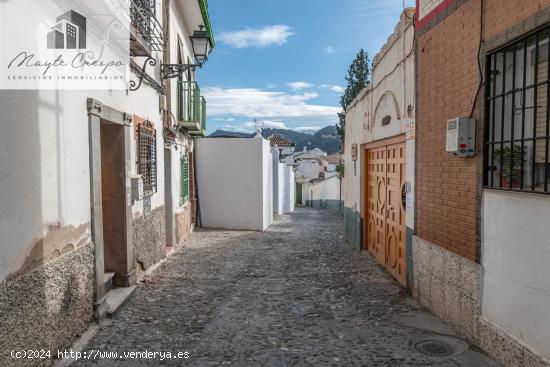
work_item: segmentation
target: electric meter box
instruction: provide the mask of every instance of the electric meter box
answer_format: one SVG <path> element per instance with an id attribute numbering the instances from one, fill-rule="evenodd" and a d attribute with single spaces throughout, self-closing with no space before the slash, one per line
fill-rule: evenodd
<path id="1" fill-rule="evenodd" d="M 131 186 L 132 200 L 134 201 L 138 201 L 143 200 L 144 192 L 144 190 L 143 179 L 141 175 L 132 175 L 131 178 Z"/>
<path id="2" fill-rule="evenodd" d="M 454 118 L 447 121 L 446 130 L 446 151 L 459 157 L 470 157 L 475 155 L 475 119 L 463 117 L 458 118 Z"/>

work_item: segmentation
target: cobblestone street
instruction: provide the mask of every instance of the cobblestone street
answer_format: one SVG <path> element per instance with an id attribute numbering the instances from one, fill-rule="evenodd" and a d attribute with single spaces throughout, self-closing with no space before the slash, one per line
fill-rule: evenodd
<path id="1" fill-rule="evenodd" d="M 139 287 L 135 296 L 110 320 L 102 324 L 98 332 L 84 350 L 117 351 L 154 351 L 189 352 L 189 360 L 91 360 L 74 362 L 71 366 L 271 366 L 499 366 L 494 362 L 475 350 L 447 326 L 425 311 L 366 253 L 359 254 L 343 245 L 343 217 L 329 210 L 299 209 L 294 214 L 277 218 L 275 223 L 267 232 L 197 230 L 187 244 L 171 256 Z M 418 351 L 425 341 L 440 341 L 449 347 L 448 356 L 429 356 Z M 442 351 L 431 347 L 433 353 Z"/>

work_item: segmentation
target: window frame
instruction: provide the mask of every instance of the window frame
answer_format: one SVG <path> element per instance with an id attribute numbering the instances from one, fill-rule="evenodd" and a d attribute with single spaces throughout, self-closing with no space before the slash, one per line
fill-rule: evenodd
<path id="1" fill-rule="evenodd" d="M 550 22 L 504 45 L 486 53 L 485 62 L 484 127 L 483 150 L 483 188 L 486 189 L 550 195 L 550 68 Z M 516 160 L 516 146 L 520 150 L 519 187 L 514 187 Z M 507 75 L 507 55 L 513 53 L 511 87 Z M 502 71 L 501 80 L 498 86 L 501 90 L 497 91 L 498 78 L 494 71 L 498 71 L 498 57 L 501 53 Z M 533 82 L 528 82 L 527 65 L 530 56 L 534 63 L 532 73 Z M 538 153 L 537 148 L 538 144 L 543 144 L 544 164 L 537 161 Z M 537 186 L 537 166 L 542 164 L 543 182 Z M 538 67 L 546 61 L 546 81 L 538 80 L 540 72 L 545 70 Z M 546 94 L 546 100 L 539 105 L 538 91 L 541 87 Z M 526 163 L 531 166 L 530 184 L 525 182 Z M 522 61 L 523 66 L 520 86 L 516 85 L 518 76 L 516 72 Z M 532 93 L 533 107 L 526 106 L 527 93 Z M 521 124 L 521 137 L 515 137 L 517 123 Z M 506 118 L 511 111 L 511 126 L 506 127 Z M 529 43 L 534 41 L 533 55 L 529 55 Z M 526 136 L 526 127 L 532 124 L 531 136 Z M 520 113 L 518 116 L 516 96 L 519 92 Z M 526 117 L 528 109 L 532 109 L 533 116 L 528 121 Z M 496 123 L 500 124 L 500 139 L 493 136 L 498 132 Z M 541 46 L 546 42 L 545 49 L 546 55 L 540 54 Z M 543 109 L 543 118 L 539 122 L 539 109 Z M 507 95 L 512 97 L 511 105 L 507 105 Z M 505 128 L 510 130 L 508 139 L 505 139 Z M 501 111 L 497 111 L 497 102 L 500 98 Z M 522 49 L 522 60 L 518 61 L 517 56 Z M 495 152 L 500 149 L 500 158 L 495 158 Z M 509 162 L 503 162 L 507 152 L 509 156 Z M 537 132 L 540 127 L 544 133 L 541 137 Z M 531 144 L 530 153 L 526 148 L 526 143 Z M 505 186 L 504 178 L 507 174 L 508 181 Z M 495 117 L 500 113 L 499 122 Z M 498 167 L 495 159 L 500 159 Z M 495 174 L 499 175 L 495 183 Z M 525 157 L 529 158 L 529 164 Z"/>
<path id="2" fill-rule="evenodd" d="M 189 202 L 190 195 L 189 194 L 189 158 L 186 156 L 182 156 L 180 159 L 180 205 L 183 205 Z"/>
<path id="3" fill-rule="evenodd" d="M 138 140 L 137 144 L 138 156 L 138 172 L 142 177 L 145 197 L 149 197 L 157 192 L 157 181 L 158 177 L 157 162 L 157 155 L 156 132 L 151 122 L 145 121 L 138 125 Z"/>

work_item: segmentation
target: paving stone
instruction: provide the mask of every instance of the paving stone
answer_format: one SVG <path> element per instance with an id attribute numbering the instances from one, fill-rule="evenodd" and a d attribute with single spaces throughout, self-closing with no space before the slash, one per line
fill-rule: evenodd
<path id="1" fill-rule="evenodd" d="M 87 353 L 98 350 L 102 352 L 189 352 L 189 359 L 90 359 L 74 362 L 71 366 L 236 366 L 240 367 L 287 366 L 454 366 L 498 366 L 491 359 L 471 349 L 465 341 L 406 294 L 405 290 L 384 271 L 368 253 L 356 251 L 343 242 L 343 219 L 338 213 L 328 210 L 300 209 L 292 215 L 277 216 L 275 223 L 269 230 L 262 232 L 197 230 L 186 247 L 179 249 L 160 265 L 145 283 L 138 286 L 135 296 L 106 325 L 101 325 L 99 331 L 86 348 Z M 425 340 L 441 341 L 453 346 L 456 353 L 446 357 L 427 356 L 417 351 L 414 345 Z"/>

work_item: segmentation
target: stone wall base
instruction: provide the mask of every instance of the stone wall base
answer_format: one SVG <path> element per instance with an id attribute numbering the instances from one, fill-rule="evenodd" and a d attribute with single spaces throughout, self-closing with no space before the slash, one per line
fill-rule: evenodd
<path id="1" fill-rule="evenodd" d="M 192 214 L 191 205 L 187 205 L 181 212 L 175 214 L 175 218 L 176 228 L 175 230 L 176 234 L 176 246 L 180 246 L 186 241 L 190 238 L 191 234 Z"/>
<path id="2" fill-rule="evenodd" d="M 28 359 L 13 359 L 10 355 L 11 350 L 52 350 L 52 358 L 57 357 L 57 350 L 68 349 L 74 339 L 82 334 L 93 320 L 94 290 L 94 245 L 90 242 L 27 273 L 7 282 L 0 284 L 0 366 L 7 367 L 34 366 L 51 364 L 52 360 Z"/>
<path id="3" fill-rule="evenodd" d="M 336 209 L 340 208 L 341 204 L 343 207 L 343 202 L 339 200 L 327 199 L 322 199 L 318 200 L 306 200 L 306 204 L 304 204 L 308 207 L 318 208 L 329 209 Z"/>
<path id="4" fill-rule="evenodd" d="M 359 251 L 363 249 L 362 238 L 362 229 L 363 223 L 360 212 L 354 210 L 348 207 L 344 207 L 344 237 L 345 241 L 351 244 L 355 248 Z"/>
<path id="5" fill-rule="evenodd" d="M 484 320 L 481 316 L 481 278 L 482 266 L 413 235 L 412 253 L 413 257 L 413 296 L 425 307 L 449 324 L 471 342 L 505 366 L 530 367 L 549 367 L 541 358 L 494 325 Z"/>
<path id="6" fill-rule="evenodd" d="M 152 211 L 147 217 L 142 216 L 138 217 L 133 220 L 133 240 L 139 280 L 143 277 L 143 272 L 161 260 L 166 256 L 166 237 L 165 214 L 165 206 L 160 206 Z"/>

